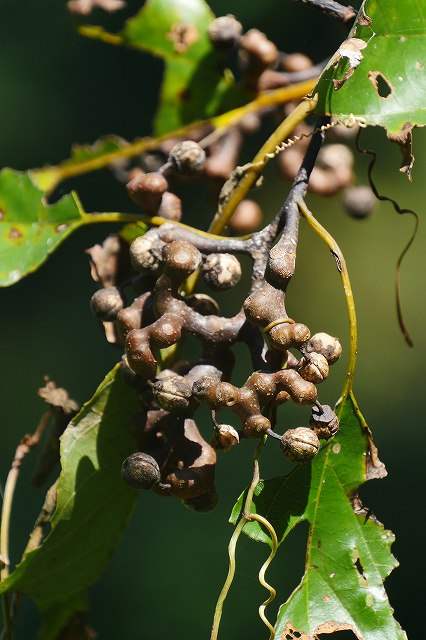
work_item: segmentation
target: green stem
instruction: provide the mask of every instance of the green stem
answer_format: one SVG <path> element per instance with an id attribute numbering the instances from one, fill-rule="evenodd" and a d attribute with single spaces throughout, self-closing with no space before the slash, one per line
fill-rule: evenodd
<path id="1" fill-rule="evenodd" d="M 30 171 L 31 178 L 46 194 L 51 193 L 63 180 L 104 168 L 120 158 L 129 158 L 158 148 L 164 141 L 174 138 L 187 138 L 193 130 L 206 126 L 211 126 L 214 130 L 219 129 L 223 130 L 237 124 L 248 114 L 257 112 L 261 109 L 286 103 L 291 101 L 300 99 L 314 89 L 318 78 L 309 80 L 275 90 L 262 92 L 252 101 L 240 107 L 218 116 L 205 120 L 196 121 L 155 137 L 145 137 L 134 141 L 117 150 L 89 159 L 78 162 L 72 160 L 68 160 L 56 166 L 50 166 Z"/>
<path id="2" fill-rule="evenodd" d="M 269 154 L 273 154 L 283 141 L 289 137 L 294 128 L 304 120 L 307 116 L 316 106 L 317 100 L 314 98 L 304 100 L 288 115 L 271 135 L 255 156 L 248 169 L 240 180 L 223 207 L 217 212 L 209 228 L 209 233 L 221 234 L 228 224 L 237 206 L 246 195 L 250 188 L 255 184 L 264 168 L 271 158 Z"/>
<path id="3" fill-rule="evenodd" d="M 251 508 L 254 492 L 260 479 L 259 472 L 259 459 L 266 437 L 265 435 L 257 446 L 254 455 L 252 480 L 249 488 L 248 488 L 241 518 L 237 524 L 230 540 L 228 548 L 229 562 L 229 567 L 226 579 L 218 598 L 215 610 L 210 640 L 217 640 L 223 610 L 223 606 L 234 578 L 236 566 L 236 561 L 235 559 L 237 542 L 246 523 L 252 519 Z"/>
<path id="4" fill-rule="evenodd" d="M 328 246 L 336 261 L 337 267 L 342 279 L 349 319 L 350 333 L 350 348 L 348 370 L 346 379 L 339 402 L 340 404 L 348 395 L 352 394 L 353 381 L 356 363 L 357 349 L 357 323 L 355 303 L 346 262 L 343 254 L 339 246 L 333 237 L 318 221 L 309 210 L 304 201 L 298 201 L 297 204 L 301 214 L 311 227 Z"/>

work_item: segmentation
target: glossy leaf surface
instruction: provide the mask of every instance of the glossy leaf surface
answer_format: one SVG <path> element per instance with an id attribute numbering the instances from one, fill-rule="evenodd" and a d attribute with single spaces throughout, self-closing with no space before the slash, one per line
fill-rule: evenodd
<path id="1" fill-rule="evenodd" d="M 92 398 L 71 422 L 61 438 L 61 471 L 57 492 L 57 505 L 51 521 L 51 531 L 40 547 L 28 553 L 7 580 L 0 585 L 0 593 L 7 591 L 27 594 L 36 602 L 45 622 L 41 635 L 42 640 L 53 640 L 59 631 L 73 614 L 86 608 L 86 591 L 100 576 L 132 512 L 138 493 L 123 483 L 120 473 L 121 463 L 136 448 L 129 432 L 129 422 L 139 408 L 135 390 L 123 382 L 117 366 L 106 377 Z"/>
<path id="2" fill-rule="evenodd" d="M 0 286 L 11 285 L 27 274 L 37 269 L 65 238 L 84 222 L 84 213 L 75 193 L 67 195 L 52 205 L 47 204 L 43 196 L 43 192 L 33 184 L 28 174 L 14 171 L 10 169 L 3 169 L 0 173 L 0 251 L 1 255 L 0 274 Z"/>
<path id="3" fill-rule="evenodd" d="M 343 42 L 323 73 L 314 92 L 319 92 L 318 112 L 331 114 L 345 121 L 353 115 L 365 120 L 367 124 L 384 126 L 390 134 L 398 132 L 407 124 L 426 126 L 426 4 L 415 0 L 365 0 L 358 15 L 356 24 L 350 36 L 359 42 Z"/>
<path id="4" fill-rule="evenodd" d="M 364 640 L 402 640 L 407 637 L 395 620 L 382 582 L 397 564 L 390 550 L 394 537 L 360 503 L 356 495 L 357 488 L 368 479 L 385 475 L 385 469 L 378 459 L 370 434 L 350 396 L 340 410 L 341 427 L 339 433 L 322 447 L 312 464 L 299 466 L 287 476 L 264 481 L 258 485 L 251 510 L 263 516 L 274 526 L 279 542 L 283 542 L 293 528 L 303 521 L 309 521 L 310 528 L 307 545 L 305 572 L 299 585 L 279 610 L 276 629 L 276 638 L 301 638 L 308 640 L 319 634 L 348 629 L 352 630 L 357 638 Z M 243 532 L 255 540 L 271 544 L 269 534 L 256 521 L 245 525 Z M 233 510 L 231 521 L 235 523 L 241 511 L 243 495 Z M 295 631 L 302 635 L 291 635 Z"/>

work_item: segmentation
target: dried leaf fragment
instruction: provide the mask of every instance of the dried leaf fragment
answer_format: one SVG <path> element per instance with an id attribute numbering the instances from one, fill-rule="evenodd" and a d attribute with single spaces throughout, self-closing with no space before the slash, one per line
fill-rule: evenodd
<path id="1" fill-rule="evenodd" d="M 341 80 L 333 80 L 333 85 L 335 90 L 340 89 L 347 80 L 351 77 L 363 58 L 361 50 L 367 47 L 367 43 L 363 40 L 358 38 L 349 38 L 342 43 L 337 52 L 335 63 L 339 62 L 343 58 L 347 58 L 349 63 L 349 68 Z"/>
<path id="2" fill-rule="evenodd" d="M 68 0 L 67 7 L 70 12 L 77 15 L 89 15 L 95 8 L 99 8 L 111 13 L 121 9 L 125 7 L 126 3 L 124 0 Z"/>
<path id="3" fill-rule="evenodd" d="M 412 144 L 412 133 L 414 126 L 409 122 L 405 122 L 400 132 L 393 134 L 388 134 L 388 139 L 393 142 L 399 145 L 403 157 L 401 162 L 400 171 L 407 174 L 406 175 L 411 182 L 412 178 L 411 173 L 415 158 L 414 159 Z"/>
<path id="4" fill-rule="evenodd" d="M 70 397 L 67 391 L 63 388 L 58 388 L 55 382 L 51 380 L 45 375 L 44 381 L 46 385 L 38 390 L 38 395 L 53 407 L 62 409 L 65 414 L 71 414 L 76 412 L 79 408 L 78 403 Z"/>
<path id="5" fill-rule="evenodd" d="M 131 270 L 126 243 L 116 235 L 110 235 L 103 241 L 102 245 L 97 244 L 85 251 L 90 257 L 90 263 L 91 275 L 94 281 L 100 283 L 105 287 L 112 286 L 122 283 L 120 282 L 131 274 Z"/>

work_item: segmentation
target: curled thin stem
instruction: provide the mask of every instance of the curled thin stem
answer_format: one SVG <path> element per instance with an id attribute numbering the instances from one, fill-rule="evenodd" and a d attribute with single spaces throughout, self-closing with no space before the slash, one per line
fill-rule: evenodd
<path id="1" fill-rule="evenodd" d="M 231 586 L 235 575 L 236 563 L 235 555 L 237 542 L 245 525 L 251 518 L 252 514 L 250 513 L 254 492 L 260 479 L 259 470 L 259 458 L 266 438 L 264 436 L 260 441 L 256 448 L 254 455 L 253 470 L 252 480 L 247 492 L 241 517 L 235 528 L 228 547 L 229 563 L 228 574 L 218 598 L 214 614 L 213 622 L 210 640 L 217 640 L 223 610 L 223 606 Z"/>
<path id="2" fill-rule="evenodd" d="M 271 552 L 262 566 L 259 572 L 259 581 L 262 586 L 269 591 L 270 595 L 259 607 L 259 615 L 261 619 L 270 632 L 270 640 L 273 640 L 275 633 L 275 628 L 268 620 L 265 613 L 266 607 L 273 601 L 276 596 L 276 591 L 273 586 L 268 583 L 265 578 L 265 573 L 276 554 L 278 547 L 278 539 L 274 528 L 268 520 L 262 516 L 252 513 L 249 519 L 253 521 L 254 520 L 258 522 L 266 528 L 271 536 L 272 544 Z"/>
<path id="3" fill-rule="evenodd" d="M 350 331 L 350 346 L 348 370 L 346 379 L 339 402 L 340 402 L 350 394 L 352 390 L 354 373 L 356 364 L 357 348 L 357 322 L 355 304 L 354 298 L 348 271 L 343 253 L 333 237 L 319 222 L 310 211 L 303 200 L 298 200 L 297 203 L 301 214 L 311 227 L 327 245 L 336 261 L 337 268 L 341 276 L 344 290 L 349 319 Z"/>

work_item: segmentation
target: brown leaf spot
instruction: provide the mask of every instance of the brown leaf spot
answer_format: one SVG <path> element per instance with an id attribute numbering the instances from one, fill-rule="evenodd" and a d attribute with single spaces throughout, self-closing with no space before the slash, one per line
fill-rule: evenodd
<path id="1" fill-rule="evenodd" d="M 367 27 L 371 26 L 372 22 L 372 20 L 365 12 L 364 8 L 362 6 L 360 13 L 360 15 L 358 19 L 358 24 L 361 26 Z"/>
<path id="2" fill-rule="evenodd" d="M 57 225 L 55 229 L 55 232 L 60 233 L 66 230 L 69 226 L 70 225 L 66 223 L 62 223 L 64 224 Z"/>
<path id="3" fill-rule="evenodd" d="M 19 229 L 15 228 L 11 228 L 8 235 L 10 239 L 17 239 L 22 237 L 23 235 L 21 231 Z"/>
<path id="4" fill-rule="evenodd" d="M 399 42 L 406 42 L 407 40 L 406 36 L 402 36 L 399 38 Z"/>
<path id="5" fill-rule="evenodd" d="M 368 445 L 367 453 L 366 458 L 366 480 L 377 479 L 383 478 L 387 476 L 387 471 L 385 466 L 380 460 L 378 456 L 378 450 L 373 440 L 372 432 L 367 425 L 365 428 L 367 437 Z"/>
<path id="6" fill-rule="evenodd" d="M 405 122 L 400 132 L 393 134 L 388 134 L 388 139 L 393 142 L 399 145 L 402 155 L 402 160 L 400 168 L 400 171 L 406 173 L 410 181 L 412 178 L 411 173 L 415 158 L 414 157 L 412 147 L 412 131 L 414 127 L 410 122 Z"/>
<path id="7" fill-rule="evenodd" d="M 341 449 L 341 444 L 339 443 L 337 443 L 333 445 L 332 450 L 334 454 L 338 455 L 340 453 Z"/>
<path id="8" fill-rule="evenodd" d="M 4 211 L 0 210 L 0 221 L 4 219 L 5 215 Z"/>
<path id="9" fill-rule="evenodd" d="M 393 94 L 395 90 L 391 83 L 387 79 L 380 71 L 369 71 L 367 75 L 368 78 L 372 84 L 376 92 L 381 98 L 385 99 L 389 98 Z"/>
<path id="10" fill-rule="evenodd" d="M 199 31 L 195 25 L 189 24 L 180 24 L 178 23 L 173 25 L 171 30 L 166 37 L 172 41 L 174 49 L 178 53 L 183 53 L 187 51 L 187 49 L 199 39 Z"/>
<path id="11" fill-rule="evenodd" d="M 323 596 L 323 601 L 327 603 L 331 601 L 331 600 L 330 596 L 326 595 Z"/>
<path id="12" fill-rule="evenodd" d="M 416 70 L 422 71 L 423 69 L 424 71 L 424 65 L 419 61 L 417 61 L 415 65 Z"/>

